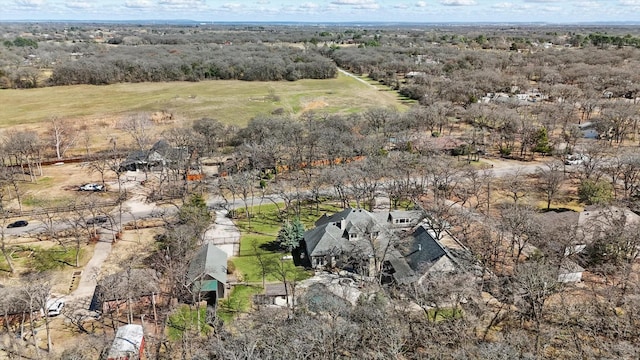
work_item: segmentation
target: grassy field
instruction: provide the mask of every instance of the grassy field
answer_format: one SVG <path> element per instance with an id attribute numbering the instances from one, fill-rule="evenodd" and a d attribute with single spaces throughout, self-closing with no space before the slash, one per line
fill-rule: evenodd
<path id="1" fill-rule="evenodd" d="M 242 126 L 258 114 L 268 114 L 281 107 L 286 113 L 299 114 L 308 110 L 324 111 L 334 113 L 350 113 L 376 106 L 393 106 L 401 110 L 404 108 L 397 93 L 377 90 L 350 77 L 341 75 L 334 79 L 322 80 L 303 80 L 292 82 L 266 82 L 218 81 L 154 83 L 131 83 L 102 86 L 83 85 L 19 90 L 0 90 L 0 123 L 0 129 L 18 125 L 35 125 L 53 116 L 83 120 L 87 123 L 114 119 L 130 113 L 165 111 L 171 113 L 179 120 L 192 120 L 204 117 L 212 117 L 226 123 Z"/>

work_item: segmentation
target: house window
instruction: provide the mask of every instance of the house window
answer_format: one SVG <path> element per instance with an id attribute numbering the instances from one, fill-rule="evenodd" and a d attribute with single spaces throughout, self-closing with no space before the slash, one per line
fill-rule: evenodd
<path id="1" fill-rule="evenodd" d="M 403 224 L 408 223 L 411 221 L 407 218 L 401 218 L 397 219 L 394 219 L 394 223 L 397 224 Z"/>
<path id="2" fill-rule="evenodd" d="M 326 261 L 324 257 L 314 257 L 313 260 L 313 267 L 317 267 L 324 266 L 326 263 Z"/>

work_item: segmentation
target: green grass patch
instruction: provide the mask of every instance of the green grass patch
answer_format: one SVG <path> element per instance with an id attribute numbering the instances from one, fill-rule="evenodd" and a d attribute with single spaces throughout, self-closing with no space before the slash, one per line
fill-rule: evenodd
<path id="1" fill-rule="evenodd" d="M 14 257 L 23 260 L 28 268 L 40 272 L 62 269 L 67 266 L 74 267 L 76 258 L 76 247 L 69 247 L 65 248 L 61 246 L 56 246 L 48 248 L 43 248 L 36 246 L 29 246 L 27 247 L 23 247 L 14 253 Z M 80 251 L 80 258 L 83 254 L 82 248 Z"/>
<path id="2" fill-rule="evenodd" d="M 241 233 L 239 257 L 232 259 L 238 273 L 244 282 L 262 282 L 263 268 L 258 258 L 259 254 L 267 265 L 265 281 L 282 281 L 281 276 L 278 272 L 286 271 L 288 279 L 301 280 L 310 277 L 309 272 L 300 267 L 296 267 L 291 260 L 281 260 L 282 256 L 289 255 L 281 250 L 276 243 L 276 237 L 285 219 L 294 217 L 278 211 L 283 209 L 283 205 L 265 204 L 259 207 L 250 208 L 251 218 L 250 223 L 247 219 L 243 209 L 237 209 L 238 218 L 234 220 Z M 311 228 L 317 219 L 326 213 L 332 214 L 341 210 L 340 208 L 331 203 L 321 204 L 317 213 L 314 206 L 304 205 L 300 215 L 300 219 L 307 229 Z"/>
<path id="3" fill-rule="evenodd" d="M 429 320 L 435 322 L 458 319 L 462 318 L 465 315 L 462 309 L 458 307 L 453 308 L 433 309 L 428 311 L 427 315 Z"/>
<path id="4" fill-rule="evenodd" d="M 29 194 L 23 198 L 22 203 L 23 206 L 37 208 L 42 208 L 53 207 L 66 206 L 72 203 L 72 198 L 46 198 L 42 196 L 33 195 Z"/>
<path id="5" fill-rule="evenodd" d="M 183 305 L 176 310 L 169 318 L 167 325 L 167 334 L 169 339 L 173 341 L 177 341 L 183 338 L 185 332 L 195 332 L 201 335 L 207 335 L 213 330 L 207 323 L 206 307 L 200 307 L 198 310 L 188 305 Z"/>
<path id="6" fill-rule="evenodd" d="M 536 205 L 540 211 L 545 212 L 549 211 L 560 212 L 569 211 L 578 212 L 582 212 L 584 209 L 584 205 L 579 203 L 578 201 L 562 202 L 552 202 L 549 210 L 547 210 L 547 205 L 546 201 L 538 201 Z"/>
<path id="7" fill-rule="evenodd" d="M 0 272 L 10 272 L 10 269 L 9 265 L 6 261 L 4 257 L 5 256 L 0 256 Z"/>
<path id="8" fill-rule="evenodd" d="M 253 295 L 261 293 L 263 289 L 259 286 L 245 285 L 238 285 L 233 288 L 229 296 L 225 299 L 219 300 L 218 315 L 224 322 L 229 322 L 238 314 L 247 312 L 251 308 Z"/>

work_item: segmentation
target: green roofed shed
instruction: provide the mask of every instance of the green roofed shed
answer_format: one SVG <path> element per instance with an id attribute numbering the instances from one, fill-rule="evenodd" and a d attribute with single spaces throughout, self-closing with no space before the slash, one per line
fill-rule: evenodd
<path id="1" fill-rule="evenodd" d="M 204 244 L 198 251 L 192 260 L 189 267 L 188 274 L 188 278 L 194 291 L 200 292 L 203 297 L 214 302 L 218 298 L 224 297 L 224 292 L 227 279 L 227 254 L 213 244 Z"/>

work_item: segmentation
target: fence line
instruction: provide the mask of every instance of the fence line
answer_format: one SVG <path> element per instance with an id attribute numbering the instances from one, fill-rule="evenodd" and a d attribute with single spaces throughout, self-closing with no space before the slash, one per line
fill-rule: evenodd
<path id="1" fill-rule="evenodd" d="M 38 208 L 36 209 L 23 211 L 9 210 L 8 213 L 12 215 L 19 216 L 32 216 L 45 214 L 58 213 L 71 212 L 81 210 L 100 208 L 115 206 L 119 204 L 121 200 L 117 199 L 115 200 L 98 202 L 89 204 L 76 204 L 64 206 L 56 207 Z"/>

